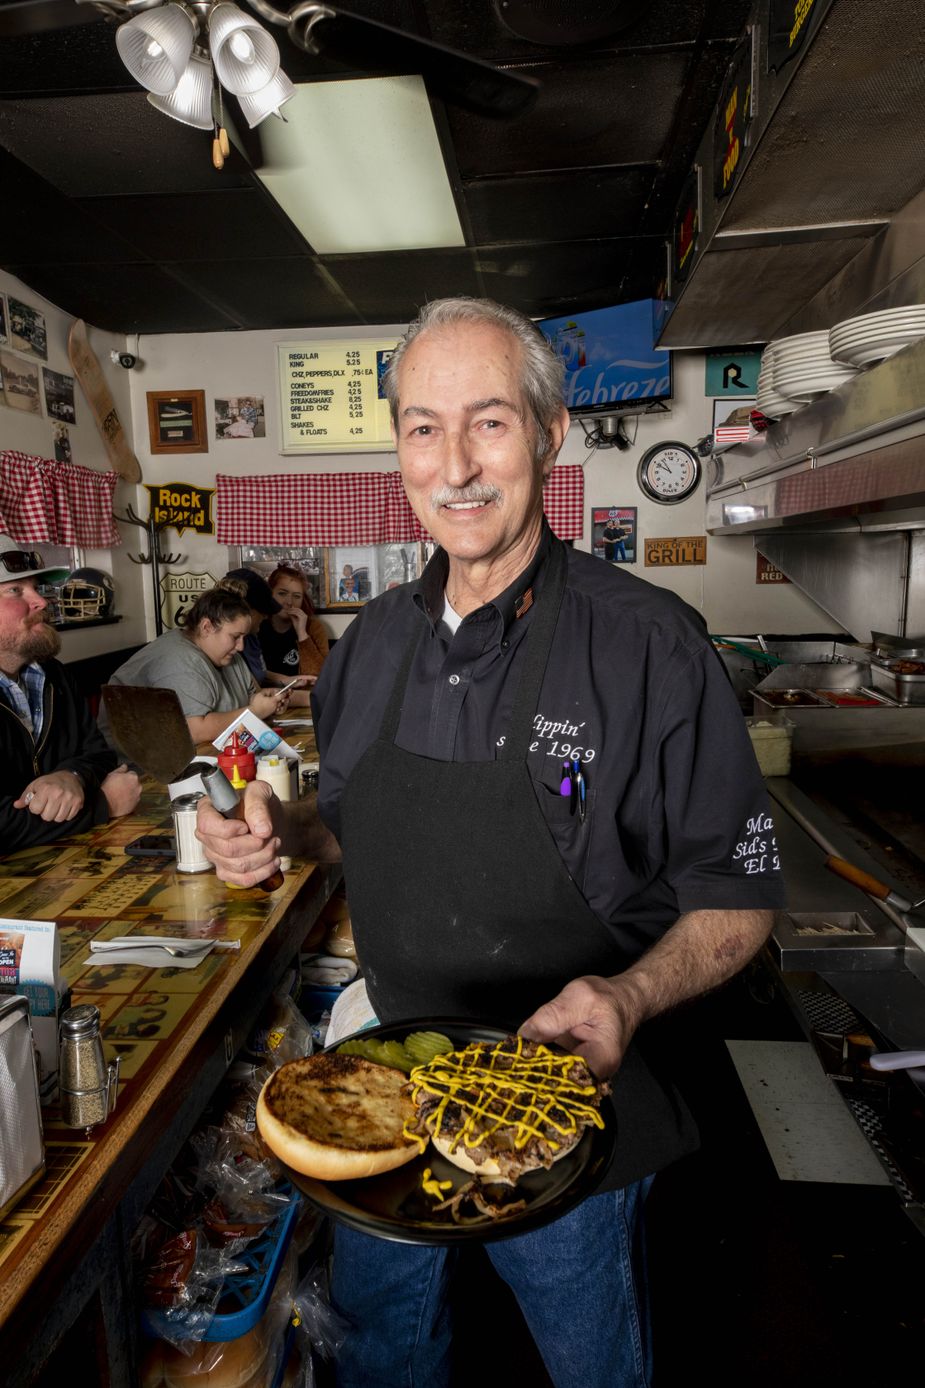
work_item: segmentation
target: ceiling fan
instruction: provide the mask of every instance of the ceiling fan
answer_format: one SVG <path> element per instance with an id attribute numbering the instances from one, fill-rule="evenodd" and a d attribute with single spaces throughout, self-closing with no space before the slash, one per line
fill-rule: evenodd
<path id="1" fill-rule="evenodd" d="M 540 87 L 534 79 L 495 66 L 431 40 L 312 0 L 300 0 L 286 11 L 265 0 L 241 0 L 271 25 L 285 28 L 291 42 L 315 56 L 328 56 L 374 74 L 421 73 L 435 95 L 484 117 L 511 118 L 529 109 Z M 138 42 L 116 40 L 125 62 L 125 48 L 136 50 L 141 68 L 161 57 L 161 40 L 145 30 L 146 16 L 162 38 L 171 34 L 162 17 L 168 13 L 174 30 L 182 39 L 180 56 L 187 48 L 183 14 L 192 27 L 193 44 L 179 77 L 196 59 L 216 65 L 216 48 L 224 49 L 226 72 L 236 63 L 244 96 L 254 92 L 246 83 L 260 67 L 260 51 L 268 51 L 260 35 L 275 49 L 267 30 L 227 0 L 9 0 L 0 12 L 0 38 L 59 28 L 96 19 L 93 9 L 118 22 L 121 31 L 132 25 Z M 223 33 L 217 44 L 211 32 L 219 19 Z M 222 11 L 235 10 L 241 18 L 232 24 Z M 277 113 L 281 102 L 259 117 Z M 283 91 L 292 87 L 283 73 Z M 145 85 L 144 79 L 129 65 L 133 75 Z M 177 114 L 155 101 L 166 114 Z M 207 74 L 193 70 L 201 81 Z"/>

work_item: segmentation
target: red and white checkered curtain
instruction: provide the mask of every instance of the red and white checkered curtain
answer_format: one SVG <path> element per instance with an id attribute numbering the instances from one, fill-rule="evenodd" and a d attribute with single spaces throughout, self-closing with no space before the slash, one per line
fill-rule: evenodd
<path id="1" fill-rule="evenodd" d="M 0 531 L 22 544 L 40 543 L 91 548 L 110 548 L 123 543 L 113 516 L 112 504 L 117 475 L 114 471 L 99 472 L 77 465 L 7 450 L 0 452 Z"/>
<path id="2" fill-rule="evenodd" d="M 349 473 L 279 474 L 260 477 L 217 475 L 216 538 L 222 544 L 282 546 L 305 545 L 337 546 L 427 541 L 430 537 L 417 520 L 411 508 L 398 471 Z M 579 465 L 556 466 L 545 485 L 545 511 L 554 532 L 562 539 L 579 538 L 583 532 L 583 471 Z"/>

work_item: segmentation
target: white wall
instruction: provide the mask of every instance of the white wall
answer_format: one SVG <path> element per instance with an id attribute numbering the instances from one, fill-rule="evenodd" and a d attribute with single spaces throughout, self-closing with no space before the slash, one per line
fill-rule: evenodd
<path id="1" fill-rule="evenodd" d="M 112 572 L 116 588 L 116 609 L 123 619 L 119 623 L 62 633 L 62 660 L 76 660 L 105 651 L 142 644 L 148 637 L 142 602 L 143 568 L 132 564 L 126 554 L 146 548 L 138 543 L 135 527 L 122 526 L 125 545 L 112 550 L 84 550 L 84 564 Z M 34 307 L 45 315 L 49 369 L 74 376 L 67 355 L 67 335 L 73 320 L 14 277 L 0 269 L 0 291 Z M 53 421 L 44 414 L 37 416 L 3 406 L 0 395 L 0 447 L 53 459 Z M 125 337 L 88 327 L 89 340 L 107 379 L 123 426 L 131 437 L 130 373 L 109 362 L 110 350 L 125 350 Z M 73 462 L 100 471 L 111 470 L 97 425 L 78 384 L 75 388 L 76 425 L 69 426 Z M 114 509 L 121 515 L 131 501 L 147 515 L 146 500 L 142 503 L 135 486 L 120 480 L 115 488 Z"/>
<path id="2" fill-rule="evenodd" d="M 277 342 L 400 335 L 401 327 L 339 328 L 204 334 L 167 334 L 139 338 L 137 367 L 130 372 L 110 363 L 109 352 L 127 347 L 123 337 L 89 327 L 89 335 L 148 484 L 180 481 L 214 489 L 216 474 L 257 475 L 276 472 L 390 470 L 397 466 L 393 453 L 281 456 L 278 452 L 280 408 L 275 349 Z M 585 449 L 582 427 L 575 420 L 559 460 L 585 467 L 585 536 L 578 547 L 590 549 L 590 510 L 597 505 L 637 506 L 640 543 L 634 572 L 652 582 L 672 588 L 704 614 L 711 631 L 732 635 L 758 631 L 790 633 L 836 630 L 834 622 L 793 585 L 758 586 L 755 555 L 750 536 L 708 537 L 706 566 L 671 569 L 645 568 L 643 540 L 647 537 L 704 534 L 705 487 L 681 504 L 663 507 L 645 498 L 636 484 L 636 466 L 644 449 L 668 438 L 692 443 L 712 428 L 712 401 L 704 397 L 704 358 L 698 353 L 675 354 L 675 398 L 669 415 L 629 420 L 627 428 L 635 443 L 630 451 Z M 120 624 L 63 634 L 63 656 L 69 660 L 138 644 L 154 635 L 153 602 L 149 569 L 130 562 L 128 555 L 147 551 L 147 536 L 135 526 L 122 524 L 123 546 L 111 552 L 86 552 L 85 563 L 111 569 L 116 585 Z M 149 447 L 146 392 L 194 389 L 205 391 L 209 453 L 153 456 Z M 244 394 L 264 397 L 267 437 L 253 440 L 216 440 L 213 400 Z M 175 572 L 208 572 L 218 579 L 229 567 L 228 549 L 209 537 L 169 530 L 162 535 L 162 548 L 182 555 Z M 53 457 L 51 420 L 0 407 L 0 446 Z M 50 368 L 71 374 L 65 345 L 71 318 L 1 270 L 0 288 L 44 311 L 48 334 Z M 71 428 L 74 462 L 105 471 L 109 465 L 93 417 L 78 387 L 76 425 Z M 145 518 L 150 504 L 145 488 L 119 482 L 114 507 L 121 515 L 129 503 Z M 323 619 L 332 635 L 339 635 L 352 618 L 328 613 Z"/>
<path id="3" fill-rule="evenodd" d="M 393 453 L 279 456 L 280 409 L 275 346 L 282 341 L 399 336 L 400 326 L 361 329 L 317 329 L 142 337 L 138 349 L 143 366 L 130 373 L 136 450 L 147 482 L 186 481 L 214 487 L 216 472 L 242 475 L 280 472 L 390 470 L 397 466 Z M 693 443 L 712 429 L 712 401 L 704 397 L 704 357 L 700 354 L 675 354 L 675 395 L 670 416 L 639 418 L 634 447 L 628 453 L 613 449 L 588 452 L 580 424 L 575 420 L 559 460 L 585 467 L 585 537 L 578 546 L 590 549 L 590 508 L 612 504 L 638 507 L 639 537 L 704 534 L 705 485 L 685 502 L 667 507 L 647 500 L 636 484 L 636 466 L 644 449 L 667 438 Z M 756 556 L 750 536 L 708 537 L 706 566 L 671 569 L 645 568 L 641 542 L 634 572 L 651 581 L 673 589 L 704 614 L 711 631 L 732 635 L 759 631 L 789 633 L 836 630 L 833 620 L 792 585 L 757 585 Z M 152 457 L 147 447 L 146 391 L 204 389 L 210 453 Z M 264 396 L 267 437 L 254 440 L 215 440 L 213 399 L 242 394 Z M 206 570 L 218 577 L 227 567 L 227 550 L 204 537 L 168 532 L 171 546 L 188 556 L 177 569 Z M 324 619 L 331 633 L 339 635 L 351 617 L 328 614 Z M 627 426 L 631 438 L 636 424 L 632 419 Z"/>

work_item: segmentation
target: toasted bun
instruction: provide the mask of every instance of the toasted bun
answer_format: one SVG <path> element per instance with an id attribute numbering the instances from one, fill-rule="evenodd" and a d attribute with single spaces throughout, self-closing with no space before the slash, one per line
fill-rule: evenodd
<path id="1" fill-rule="evenodd" d="M 406 1077 L 400 1071 L 373 1063 L 357 1055 L 318 1054 L 286 1063 L 265 1082 L 257 1103 L 256 1120 L 261 1136 L 271 1151 L 292 1169 L 321 1180 L 344 1180 L 372 1176 L 405 1164 L 420 1152 L 420 1144 L 403 1136 L 403 1126 L 415 1113 L 410 1099 L 403 1091 Z"/>

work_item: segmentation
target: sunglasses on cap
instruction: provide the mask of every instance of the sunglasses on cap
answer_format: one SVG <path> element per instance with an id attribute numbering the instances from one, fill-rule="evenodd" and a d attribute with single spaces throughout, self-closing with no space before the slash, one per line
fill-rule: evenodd
<path id="1" fill-rule="evenodd" d="M 23 574 L 43 567 L 42 555 L 35 551 L 29 551 L 12 549 L 0 552 L 0 564 L 9 574 Z"/>

